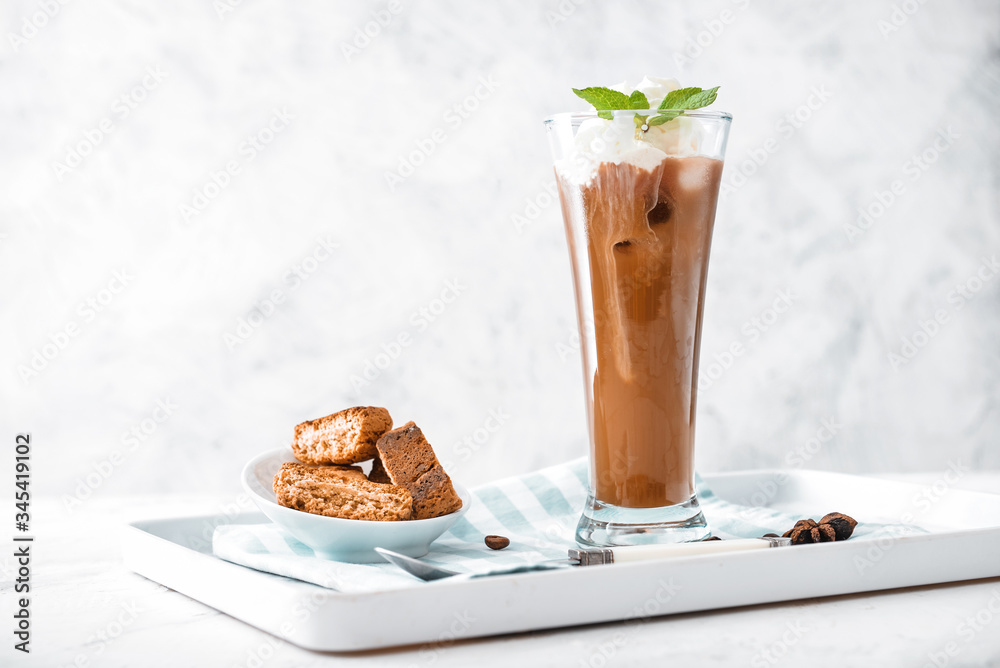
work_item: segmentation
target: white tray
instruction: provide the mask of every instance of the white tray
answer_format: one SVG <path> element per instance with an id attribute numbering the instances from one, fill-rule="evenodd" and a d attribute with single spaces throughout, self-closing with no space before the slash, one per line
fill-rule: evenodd
<path id="1" fill-rule="evenodd" d="M 313 585 L 248 569 L 213 557 L 210 544 L 212 526 L 266 520 L 259 512 L 235 516 L 213 515 L 140 521 L 129 524 L 123 544 L 124 560 L 131 570 L 308 650 L 351 651 L 499 634 L 963 580 L 1000 576 L 1000 496 L 952 489 L 944 478 L 933 487 L 832 473 L 800 471 L 756 471 L 705 476 L 705 481 L 721 499 L 740 502 L 768 496 L 767 505 L 782 509 L 815 508 L 817 515 L 836 510 L 866 521 L 898 522 L 908 513 L 931 534 L 876 541 L 850 540 L 846 542 L 529 573 L 457 582 L 443 580 L 408 589 L 362 594 L 342 594 Z"/>

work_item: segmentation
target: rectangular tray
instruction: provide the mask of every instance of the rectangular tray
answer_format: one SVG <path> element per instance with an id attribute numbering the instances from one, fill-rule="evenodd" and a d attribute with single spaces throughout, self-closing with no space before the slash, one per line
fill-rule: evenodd
<path id="1" fill-rule="evenodd" d="M 898 522 L 908 514 L 931 534 L 836 543 L 539 572 L 455 582 L 443 580 L 412 588 L 364 594 L 345 594 L 228 563 L 211 555 L 211 529 L 219 524 L 267 521 L 258 512 L 234 516 L 208 515 L 138 521 L 128 525 L 123 542 L 124 561 L 131 570 L 303 648 L 325 651 L 352 651 L 492 635 L 972 579 L 1000 576 L 1000 495 L 950 489 L 946 478 L 929 486 L 825 472 L 771 470 L 704 476 L 705 482 L 721 499 L 743 504 L 755 499 L 782 510 L 816 508 L 815 513 L 842 512 L 865 521 Z"/>

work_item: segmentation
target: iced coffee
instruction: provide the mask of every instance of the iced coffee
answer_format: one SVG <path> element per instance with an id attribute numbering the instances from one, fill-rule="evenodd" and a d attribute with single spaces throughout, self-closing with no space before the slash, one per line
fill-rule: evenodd
<path id="1" fill-rule="evenodd" d="M 556 174 L 574 269 L 590 421 L 592 497 L 589 520 L 598 524 L 603 539 L 580 542 L 615 544 L 605 535 L 608 523 L 641 525 L 643 534 L 663 523 L 704 524 L 695 498 L 693 465 L 698 359 L 709 255 L 723 164 L 721 160 L 729 116 L 689 112 L 655 125 L 647 121 L 657 112 L 614 112 L 611 118 L 580 118 L 572 129 L 572 143 L 557 147 Z M 644 80 L 640 87 L 655 104 L 677 86 L 672 80 Z M 682 509 L 659 517 L 655 512 L 622 513 L 623 509 Z M 711 126 L 718 121 L 723 129 L 721 141 Z M 682 541 L 698 534 L 688 531 Z"/>

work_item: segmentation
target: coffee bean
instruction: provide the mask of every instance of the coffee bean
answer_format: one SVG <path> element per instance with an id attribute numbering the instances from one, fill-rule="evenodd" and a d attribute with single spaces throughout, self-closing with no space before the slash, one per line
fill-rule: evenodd
<path id="1" fill-rule="evenodd" d="M 485 543 L 490 549 L 499 550 L 506 548 L 511 543 L 508 537 L 496 535 L 489 535 L 485 537 Z"/>

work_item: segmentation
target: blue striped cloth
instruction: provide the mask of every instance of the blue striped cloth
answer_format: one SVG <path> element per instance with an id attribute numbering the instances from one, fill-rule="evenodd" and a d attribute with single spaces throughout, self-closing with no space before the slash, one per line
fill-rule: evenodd
<path id="1" fill-rule="evenodd" d="M 533 473 L 489 483 L 472 491 L 473 499 L 467 514 L 431 546 L 431 552 L 421 560 L 475 577 L 501 570 L 522 568 L 546 560 L 566 559 L 568 548 L 576 547 L 573 534 L 587 495 L 587 459 L 582 458 Z M 349 594 L 424 585 L 390 564 L 353 564 L 317 558 L 311 549 L 272 523 L 221 525 L 214 531 L 213 550 L 217 557 L 246 567 L 309 582 Z M 765 507 L 735 504 L 718 498 L 699 479 L 697 495 L 714 534 L 723 538 L 757 537 L 770 532 L 781 534 L 802 517 L 818 518 L 831 509 L 804 508 L 798 515 Z M 925 532 L 913 526 L 864 523 L 858 527 L 852 540 Z M 511 545 L 502 551 L 492 551 L 483 544 L 485 535 L 498 534 L 510 537 Z"/>

